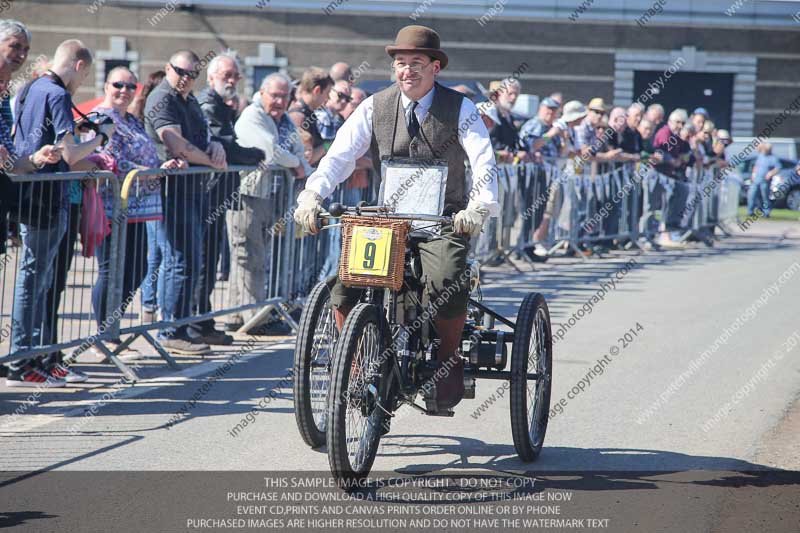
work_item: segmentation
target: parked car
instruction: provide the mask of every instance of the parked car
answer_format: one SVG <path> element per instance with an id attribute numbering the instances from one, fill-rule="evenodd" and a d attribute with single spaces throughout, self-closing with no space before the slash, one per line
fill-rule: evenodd
<path id="1" fill-rule="evenodd" d="M 746 205 L 747 201 L 747 193 L 750 186 L 753 167 L 756 158 L 756 154 L 741 162 L 737 167 L 737 169 L 742 177 L 742 185 L 740 191 L 740 205 Z M 795 173 L 795 169 L 797 165 L 797 160 L 787 159 L 779 157 L 781 168 L 780 172 L 771 181 L 771 187 L 770 197 L 773 198 L 773 194 L 772 189 L 779 183 L 788 183 L 789 178 Z M 793 186 L 788 184 L 788 188 L 784 191 L 778 191 L 779 194 L 789 194 Z M 794 180 L 794 188 L 799 185 L 796 174 Z M 783 199 L 781 199 L 781 205 L 775 204 L 775 207 L 783 207 Z M 793 200 L 800 200 L 800 197 Z M 779 179 L 780 175 L 784 178 Z"/>
<path id="2" fill-rule="evenodd" d="M 773 202 L 773 206 L 779 208 L 785 207 L 795 211 L 800 211 L 800 174 L 797 173 L 800 171 L 800 165 L 796 165 L 791 168 L 782 168 L 777 175 L 772 178 L 770 185 L 770 198 Z"/>

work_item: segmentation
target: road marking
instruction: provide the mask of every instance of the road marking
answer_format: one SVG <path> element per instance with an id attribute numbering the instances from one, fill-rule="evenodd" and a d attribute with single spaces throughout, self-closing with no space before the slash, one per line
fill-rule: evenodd
<path id="1" fill-rule="evenodd" d="M 194 378 L 205 374 L 211 374 L 228 361 L 228 357 L 215 361 L 210 361 L 193 366 L 172 374 L 141 380 L 125 389 L 110 389 L 119 391 L 111 398 L 101 402 L 101 398 L 81 400 L 74 402 L 72 406 L 63 408 L 48 414 L 27 414 L 17 415 L 11 414 L 0 417 L 0 435 L 11 435 L 23 433 L 67 418 L 80 417 L 93 405 L 97 403 L 111 404 L 137 397 L 145 394 L 171 385 L 188 383 L 190 378 Z M 244 354 L 236 365 L 259 357 L 292 347 L 293 343 L 283 343 L 270 345 L 267 352 Z M 8 427 L 13 420 L 13 427 Z"/>

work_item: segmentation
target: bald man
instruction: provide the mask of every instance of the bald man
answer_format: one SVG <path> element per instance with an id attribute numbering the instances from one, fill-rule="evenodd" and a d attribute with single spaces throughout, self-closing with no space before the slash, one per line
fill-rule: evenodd
<path id="1" fill-rule="evenodd" d="M 329 72 L 330 77 L 335 81 L 345 81 L 352 82 L 353 78 L 353 74 L 351 68 L 348 63 L 342 62 L 336 62 L 331 68 Z"/>

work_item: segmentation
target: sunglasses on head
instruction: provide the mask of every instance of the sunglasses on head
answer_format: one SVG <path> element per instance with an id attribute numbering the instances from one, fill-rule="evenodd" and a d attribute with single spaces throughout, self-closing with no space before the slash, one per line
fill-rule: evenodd
<path id="1" fill-rule="evenodd" d="M 197 79 L 199 76 L 199 72 L 194 70 L 186 70 L 176 66 L 170 63 L 170 67 L 181 77 L 188 77 L 193 80 Z"/>
<path id="2" fill-rule="evenodd" d="M 120 90 L 124 88 L 125 88 L 131 91 L 135 91 L 137 87 L 138 86 L 134 83 L 112 82 L 111 85 L 115 88 Z"/>

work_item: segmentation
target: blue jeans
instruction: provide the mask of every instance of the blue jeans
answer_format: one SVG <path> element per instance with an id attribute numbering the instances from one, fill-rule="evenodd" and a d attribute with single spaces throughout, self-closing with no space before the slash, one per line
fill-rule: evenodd
<path id="1" fill-rule="evenodd" d="M 14 296 L 14 307 L 12 317 L 11 353 L 50 343 L 51 337 L 51 325 L 47 321 L 46 295 L 54 280 L 55 261 L 67 226 L 66 211 L 62 210 L 56 223 L 53 227 L 38 228 L 25 224 L 19 224 L 19 233 L 22 244 L 22 249 L 19 257 Z M 29 361 L 21 360 L 10 363 L 10 367 L 15 370 L 23 367 Z"/>
<path id="2" fill-rule="evenodd" d="M 771 202 L 769 198 L 769 182 L 765 180 L 758 180 L 750 184 L 747 195 L 747 210 L 748 216 L 752 216 L 755 212 L 756 208 L 759 207 L 762 209 L 764 216 L 769 215 L 771 208 Z M 757 205 L 757 197 L 760 196 L 761 206 Z"/>
<path id="3" fill-rule="evenodd" d="M 117 260 L 120 267 L 124 269 L 122 276 L 121 305 L 118 313 L 124 316 L 126 305 L 132 298 L 146 274 L 146 234 L 145 223 L 139 222 L 126 224 L 126 237 L 124 262 Z M 109 235 L 103 241 L 96 250 L 98 273 L 92 293 L 92 300 L 95 317 L 98 326 L 105 324 L 105 328 L 109 328 L 114 321 L 114 309 L 109 310 L 107 306 L 111 259 L 111 236 Z"/>
<path id="4" fill-rule="evenodd" d="M 143 310 L 147 311 L 154 312 L 162 306 L 164 278 L 163 273 L 162 261 L 164 254 L 165 239 L 164 226 L 162 221 L 156 220 L 145 222 L 147 234 L 147 271 L 143 282 L 141 286 L 141 301 Z"/>
<path id="5" fill-rule="evenodd" d="M 189 317 L 191 313 L 191 306 L 198 279 L 202 257 L 205 220 L 202 217 L 201 201 L 196 195 L 189 193 L 182 196 L 174 194 L 167 198 L 164 207 L 164 255 L 162 269 L 163 278 L 162 320 L 173 321 Z M 158 335 L 159 339 L 174 338 L 188 338 L 187 325 L 175 327 L 170 326 L 160 330 Z"/>

